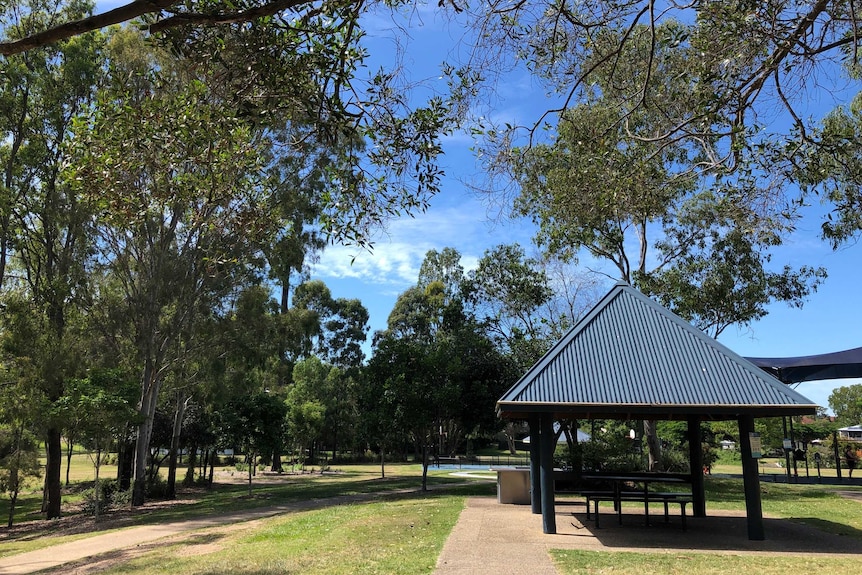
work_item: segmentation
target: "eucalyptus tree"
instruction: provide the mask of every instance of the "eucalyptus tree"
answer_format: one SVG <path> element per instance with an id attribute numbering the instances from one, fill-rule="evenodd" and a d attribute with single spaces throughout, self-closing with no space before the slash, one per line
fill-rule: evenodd
<path id="1" fill-rule="evenodd" d="M 417 453 L 427 467 L 431 453 L 453 455 L 468 437 L 489 434 L 497 430 L 499 423 L 494 416 L 494 402 L 515 380 L 517 372 L 512 361 L 501 352 L 486 333 L 486 328 L 468 312 L 463 296 L 466 280 L 457 250 L 446 248 L 442 252 L 430 251 L 422 265 L 417 284 L 400 295 L 389 317 L 388 330 L 376 334 L 372 356 L 364 373 L 360 393 L 360 410 L 364 415 L 374 388 L 381 404 L 370 409 L 374 418 L 390 418 L 392 423 L 378 420 L 366 426 L 376 440 L 386 446 L 386 434 L 405 434 L 413 441 Z"/>
<path id="2" fill-rule="evenodd" d="M 837 387 L 831 393 L 828 398 L 828 403 L 837 419 L 847 425 L 858 425 L 862 419 L 862 384 L 853 384 L 853 385 Z"/>
<path id="3" fill-rule="evenodd" d="M 597 83 L 622 87 L 623 95 L 612 103 L 603 124 L 611 133 L 623 128 L 629 143 L 654 144 L 657 149 L 681 147 L 692 151 L 691 159 L 679 167 L 696 176 L 723 177 L 756 173 L 764 206 L 777 198 L 786 204 L 807 197 L 807 189 L 800 196 L 794 166 L 829 150 L 832 143 L 818 134 L 820 119 L 809 103 L 822 97 L 824 102 L 848 103 L 858 89 L 860 23 L 852 3 L 841 0 L 805 1 L 655 3 L 650 1 L 588 0 L 584 2 L 547 2 L 539 0 L 514 4 L 492 0 L 470 5 L 466 18 L 475 30 L 474 68 L 487 71 L 479 85 L 470 85 L 470 94 L 486 95 L 503 76 L 498 70 L 525 67 L 551 98 L 551 103 L 521 126 L 488 126 L 486 109 L 476 102 L 484 158 L 506 158 L 516 146 L 544 141 L 543 127 L 556 125 L 572 109 L 591 101 Z M 846 214 L 825 185 L 819 189 L 835 221 Z M 660 130 L 636 121 L 644 111 L 667 119 Z M 833 164 L 831 172 L 820 175 L 823 179 L 841 178 L 845 168 Z M 633 48 L 645 56 L 632 60 Z"/>
<path id="4" fill-rule="evenodd" d="M 166 372 L 181 356 L 181 338 L 187 338 L 198 314 L 220 299 L 248 266 L 260 239 L 269 231 L 267 215 L 262 208 L 266 190 L 255 184 L 259 166 L 259 138 L 208 87 L 203 78 L 165 54 L 149 50 L 140 37 L 130 31 L 120 31 L 111 38 L 110 80 L 103 86 L 91 115 L 77 122 L 75 139 L 76 161 L 70 169 L 81 193 L 97 206 L 102 216 L 98 222 L 98 261 L 122 292 L 123 315 L 129 320 L 141 391 L 138 406 L 144 418 L 138 429 L 135 455 L 133 505 L 143 504 L 146 463 L 153 418 Z"/>
<path id="5" fill-rule="evenodd" d="M 360 367 L 364 359 L 364 353 L 361 346 L 367 338 L 369 313 L 359 299 L 351 298 L 333 298 L 330 289 L 320 280 L 311 280 L 298 286 L 294 296 L 294 304 L 296 308 L 312 311 L 317 314 L 320 330 L 315 336 L 316 342 L 310 350 L 326 361 L 343 369 Z"/>
<path id="6" fill-rule="evenodd" d="M 278 447 L 282 439 L 282 429 L 285 423 L 286 408 L 282 399 L 275 394 L 260 391 L 250 393 L 245 397 L 230 403 L 221 413 L 222 430 L 229 439 L 230 443 L 239 447 L 246 458 L 248 466 L 248 494 L 252 494 L 253 481 L 259 456 L 273 453 Z"/>
<path id="7" fill-rule="evenodd" d="M 597 259 L 612 263 L 617 279 L 636 284 L 674 310 L 715 337 L 732 324 L 746 324 L 763 316 L 768 302 L 783 301 L 799 306 L 826 273 L 808 266 L 771 271 L 770 250 L 781 244 L 793 227 L 787 216 L 792 206 L 775 198 L 778 208 L 764 200 L 768 190 L 762 189 L 752 175 L 739 175 L 733 179 L 706 179 L 691 171 L 701 152 L 682 142 L 647 141 L 630 137 L 631 133 L 660 134 L 672 129 L 672 121 L 663 111 L 664 101 L 673 100 L 681 109 L 700 105 L 695 93 L 701 88 L 678 76 L 689 55 L 676 53 L 672 47 L 652 48 L 652 35 L 672 36 L 684 33 L 681 25 L 667 24 L 655 31 L 634 27 L 618 62 L 601 59 L 602 50 L 612 50 L 621 40 L 612 32 L 599 32 L 592 76 L 594 88 L 583 95 L 584 101 L 563 113 L 554 144 L 534 146 L 515 161 L 514 168 L 521 191 L 515 210 L 539 223 L 537 242 L 551 254 L 574 259 L 582 250 Z M 646 84 L 657 97 L 646 102 L 631 102 L 629 93 Z M 650 57 L 657 57 L 662 63 L 647 76 L 642 68 Z M 614 122 L 621 108 L 627 110 L 625 122 Z M 616 75 L 621 67 L 629 72 L 625 78 Z"/>
<path id="8" fill-rule="evenodd" d="M 649 54 L 639 65 L 636 84 L 625 94 L 630 107 L 621 108 L 610 126 L 627 122 L 630 108 L 659 104 L 669 121 L 667 130 L 658 133 L 631 130 L 631 138 L 642 141 L 684 142 L 700 152 L 692 170 L 713 174 L 733 172 L 749 160 L 761 159 L 774 177 L 776 164 L 762 150 L 787 143 L 786 151 L 794 157 L 799 143 L 819 145 L 814 129 L 818 120 L 803 109 L 817 94 L 841 99 L 841 65 L 856 79 L 859 68 L 860 22 L 853 4 L 844 0 L 659 3 L 651 1 L 590 0 L 575 2 L 483 0 L 472 4 L 453 0 L 439 3 L 438 11 L 454 13 L 467 30 L 464 41 L 474 44 L 465 68 L 453 73 L 453 86 L 468 98 L 486 98 L 485 102 L 463 101 L 463 110 L 471 107 L 481 114 L 494 102 L 486 95 L 508 78 L 504 72 L 524 66 L 556 100 L 524 127 L 535 138 L 544 124 L 555 123 L 556 115 L 580 102 L 593 85 L 597 62 L 610 64 L 612 80 L 626 82 L 632 77 L 624 65 L 630 45 L 637 42 L 637 28 L 649 30 Z M 331 29 L 352 34 L 361 16 L 382 5 L 376 2 L 310 2 L 306 0 L 264 0 L 239 3 L 209 2 L 205 4 L 136 0 L 96 17 L 56 17 L 47 25 L 0 45 L 0 54 L 18 53 L 103 27 L 141 17 L 141 26 L 157 37 L 168 36 L 175 42 L 186 41 L 207 56 L 213 53 L 205 39 L 209 34 L 224 38 L 232 27 L 252 27 L 265 20 L 291 26 L 288 14 L 296 15 L 296 22 L 309 23 L 318 14 L 330 14 L 342 7 L 350 16 Z M 688 57 L 677 73 L 695 88 L 687 105 L 679 105 L 679 93 L 667 94 L 648 79 L 668 62 L 664 57 L 668 49 Z M 512 129 L 483 130 L 493 144 L 510 149 Z M 384 5 L 413 10 L 414 3 L 397 2 Z M 601 41 L 608 32 L 616 39 L 611 45 Z M 309 25 L 306 29 L 322 37 L 327 33 Z M 777 114 L 789 120 L 768 125 Z"/>
<path id="9" fill-rule="evenodd" d="M 287 429 L 295 456 L 301 463 L 305 462 L 307 452 L 314 458 L 314 444 L 322 438 L 328 413 L 332 410 L 336 389 L 339 385 L 340 373 L 338 368 L 324 363 L 317 357 L 311 356 L 297 363 L 293 369 L 292 384 L 289 389 L 285 401 L 287 412 Z"/>
<path id="10" fill-rule="evenodd" d="M 66 380 L 85 364 L 74 357 L 75 345 L 69 334 L 70 317 L 88 298 L 87 268 L 92 248 L 92 206 L 76 194 L 62 170 L 69 162 L 67 147 L 74 117 L 90 105 L 103 70 L 102 35 L 87 34 L 6 59 L 3 66 L 4 80 L 0 86 L 0 128 L 3 134 L 0 150 L 3 166 L 0 212 L 0 283 L 6 300 L 23 298 L 15 313 L 28 315 L 41 332 L 15 361 L 26 359 L 38 373 L 33 381 L 52 405 L 62 398 Z M 1 12 L 4 38 L 20 38 L 49 25 L 52 17 L 73 18 L 86 17 L 91 7 L 86 1 L 60 4 L 32 2 L 23 11 L 7 5 Z M 43 431 L 47 457 L 45 480 L 45 512 L 48 518 L 59 517 L 61 507 L 61 423 L 58 418 L 46 417 Z M 23 324 L 7 315 L 6 329 L 13 331 Z M 14 276 L 10 275 L 10 257 L 14 267 Z"/>
<path id="11" fill-rule="evenodd" d="M 295 307 L 299 310 L 304 309 L 317 314 L 319 330 L 314 336 L 315 341 L 312 351 L 317 357 L 313 355 L 306 359 L 313 362 L 318 358 L 337 369 L 333 376 L 328 392 L 320 397 L 326 406 L 324 432 L 333 450 L 333 457 L 337 456 L 340 441 L 348 437 L 356 421 L 356 377 L 365 357 L 362 346 L 367 337 L 369 313 L 360 300 L 353 298 L 333 298 L 329 289 L 322 281 L 316 280 L 303 283 L 297 287 L 294 298 Z"/>
<path id="12" fill-rule="evenodd" d="M 502 350 L 511 355 L 522 368 L 527 370 L 552 344 L 551 338 L 555 335 L 551 330 L 552 326 L 545 312 L 554 295 L 549 278 L 539 262 L 525 256 L 523 248 L 515 244 L 498 246 L 485 252 L 476 269 L 469 272 L 464 288 L 464 295 L 473 312 Z"/>
<path id="13" fill-rule="evenodd" d="M 11 368 L 4 366 L 3 373 L 5 383 L 0 386 L 0 491 L 9 494 L 9 511 L 7 526 L 12 527 L 18 496 L 22 486 L 28 477 L 38 477 L 42 469 L 42 465 L 39 459 L 40 448 L 37 432 L 40 426 L 38 422 L 51 407 L 39 388 L 31 380 L 32 374 L 25 364 L 20 364 Z"/>

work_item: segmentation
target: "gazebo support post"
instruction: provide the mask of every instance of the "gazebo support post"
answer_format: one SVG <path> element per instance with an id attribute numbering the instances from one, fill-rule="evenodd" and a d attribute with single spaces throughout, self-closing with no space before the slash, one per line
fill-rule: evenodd
<path id="1" fill-rule="evenodd" d="M 702 444 L 701 423 L 700 417 L 691 416 L 687 419 L 688 427 L 687 431 L 690 453 L 689 455 L 690 463 L 692 498 L 692 511 L 694 517 L 706 517 L 704 469 Z"/>
<path id="2" fill-rule="evenodd" d="M 788 485 L 791 483 L 791 471 L 790 450 L 784 448 L 786 476 Z M 782 419 L 783 429 L 783 437 L 788 438 L 789 436 L 787 426 L 787 417 L 783 415 Z"/>
<path id="3" fill-rule="evenodd" d="M 740 440 L 747 519 L 748 536 L 749 540 L 765 540 L 761 498 L 758 461 L 752 457 L 752 448 L 750 434 L 754 432 L 754 417 L 750 415 L 740 415 L 738 421 Z"/>
<path id="4" fill-rule="evenodd" d="M 540 418 L 539 414 L 531 414 L 529 418 L 529 431 L 530 435 L 533 439 L 530 443 L 530 479 L 531 509 L 533 514 L 542 514 L 542 501 L 541 497 L 542 491 L 541 487 L 540 452 L 541 441 Z"/>
<path id="5" fill-rule="evenodd" d="M 556 534 L 555 503 L 554 495 L 553 458 L 555 443 L 553 427 L 553 416 L 550 412 L 541 414 L 540 431 L 541 452 L 540 456 L 541 474 L 541 492 L 543 531 L 546 534 Z"/>

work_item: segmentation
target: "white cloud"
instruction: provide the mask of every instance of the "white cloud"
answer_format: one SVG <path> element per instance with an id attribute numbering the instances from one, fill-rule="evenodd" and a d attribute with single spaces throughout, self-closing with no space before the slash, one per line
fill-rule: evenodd
<path id="1" fill-rule="evenodd" d="M 461 264 L 467 270 L 474 269 L 485 250 L 497 244 L 529 240 L 518 236 L 523 232 L 489 224 L 485 210 L 476 199 L 462 193 L 458 196 L 436 198 L 434 203 L 447 205 L 434 205 L 425 213 L 392 221 L 386 230 L 379 233 L 373 239 L 373 250 L 370 252 L 354 246 L 329 246 L 312 269 L 313 276 L 323 279 L 356 279 L 376 289 L 392 288 L 399 292 L 416 283 L 420 266 L 427 252 L 452 246 L 462 254 Z"/>

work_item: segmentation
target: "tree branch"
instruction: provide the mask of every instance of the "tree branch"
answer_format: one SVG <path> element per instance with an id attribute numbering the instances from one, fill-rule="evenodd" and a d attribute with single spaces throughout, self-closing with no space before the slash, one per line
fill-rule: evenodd
<path id="1" fill-rule="evenodd" d="M 157 14 L 178 4 L 178 0 L 135 0 L 127 4 L 106 12 L 81 19 L 61 24 L 17 40 L 0 42 L 0 54 L 8 56 L 24 52 L 109 26 L 126 22 L 148 14 Z M 245 22 L 272 15 L 307 4 L 311 4 L 311 0 L 276 0 L 245 10 L 212 14 L 194 13 L 179 13 L 151 24 L 148 29 L 150 33 L 157 33 L 169 29 L 187 25 L 213 26 Z"/>
<path id="2" fill-rule="evenodd" d="M 8 56 L 25 52 L 29 50 L 41 47 L 63 40 L 112 25 L 128 21 L 140 16 L 147 14 L 157 13 L 175 4 L 179 0 L 135 0 L 130 3 L 107 12 L 58 25 L 41 32 L 16 40 L 0 43 L 0 54 Z"/>

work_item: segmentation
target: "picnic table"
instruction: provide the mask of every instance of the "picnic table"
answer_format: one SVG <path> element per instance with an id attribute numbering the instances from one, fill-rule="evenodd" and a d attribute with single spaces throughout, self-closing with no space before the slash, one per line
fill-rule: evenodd
<path id="1" fill-rule="evenodd" d="M 693 500 L 690 492 L 680 492 L 650 491 L 650 484 L 660 483 L 664 484 L 691 483 L 691 475 L 681 474 L 646 472 L 634 473 L 583 473 L 581 478 L 587 481 L 611 483 L 612 490 L 580 490 L 580 494 L 586 497 L 587 518 L 590 518 L 590 502 L 593 502 L 596 525 L 599 529 L 599 502 L 613 502 L 620 525 L 622 521 L 621 505 L 623 501 L 644 501 L 645 523 L 649 526 L 649 502 L 659 502 L 664 503 L 665 521 L 669 521 L 669 503 L 675 503 L 680 505 L 683 529 L 686 528 L 685 506 Z M 642 484 L 642 489 L 627 489 L 626 486 L 631 483 Z"/>

